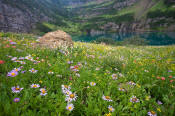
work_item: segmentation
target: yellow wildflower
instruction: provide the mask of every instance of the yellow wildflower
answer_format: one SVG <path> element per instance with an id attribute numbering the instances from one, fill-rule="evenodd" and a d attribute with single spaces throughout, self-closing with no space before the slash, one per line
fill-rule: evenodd
<path id="1" fill-rule="evenodd" d="M 139 88 L 142 87 L 138 84 L 135 85 Z"/>
<path id="2" fill-rule="evenodd" d="M 161 109 L 159 108 L 157 108 L 157 111 L 161 112 Z"/>
<path id="3" fill-rule="evenodd" d="M 104 115 L 106 116 L 111 116 L 113 114 L 109 113 L 107 114 Z"/>
<path id="4" fill-rule="evenodd" d="M 150 97 L 151 96 L 146 96 L 145 100 L 149 101 Z"/>
<path id="5" fill-rule="evenodd" d="M 32 54 L 32 56 L 37 56 L 34 54 Z"/>
<path id="6" fill-rule="evenodd" d="M 40 80 L 39 83 L 43 83 L 44 82 Z"/>

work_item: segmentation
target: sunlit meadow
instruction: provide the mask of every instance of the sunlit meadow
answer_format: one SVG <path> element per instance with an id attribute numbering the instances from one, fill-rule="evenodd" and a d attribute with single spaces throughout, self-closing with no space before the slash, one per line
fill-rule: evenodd
<path id="1" fill-rule="evenodd" d="M 37 47 L 33 47 L 33 44 L 37 42 L 36 38 L 28 36 L 17 36 L 12 34 L 4 36 L 1 32 L 0 43 L 0 115 L 5 116 L 47 116 L 51 115 L 56 116 L 64 116 L 68 115 L 75 116 L 103 116 L 101 115 L 110 116 L 147 116 L 145 115 L 154 116 L 171 116 L 175 115 L 175 46 L 118 46 L 116 47 L 98 44 L 75 42 L 74 47 L 70 48 L 63 47 L 58 49 L 45 49 Z"/>

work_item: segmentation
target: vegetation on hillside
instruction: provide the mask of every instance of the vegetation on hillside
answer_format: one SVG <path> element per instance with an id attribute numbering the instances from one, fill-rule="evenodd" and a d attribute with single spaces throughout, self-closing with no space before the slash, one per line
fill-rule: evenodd
<path id="1" fill-rule="evenodd" d="M 80 28 L 79 29 L 84 32 L 87 30 L 93 29 L 98 30 L 105 30 L 100 28 L 105 24 L 109 22 L 113 22 L 117 24 L 125 23 L 126 22 L 130 22 L 130 23 L 141 20 L 144 21 L 145 19 L 145 21 L 150 18 L 154 19 L 159 18 L 165 17 L 166 18 L 170 18 L 168 19 L 174 18 L 175 9 L 172 2 L 164 0 L 140 0 L 134 4 L 128 7 L 125 7 L 120 10 L 113 9 L 113 5 L 117 2 L 120 2 L 118 1 L 112 0 L 109 2 L 110 1 L 106 1 L 101 3 L 89 2 L 91 3 L 81 4 L 81 5 L 74 8 L 71 8 L 72 12 L 76 12 L 80 11 L 82 16 L 80 17 L 79 18 L 76 14 L 74 18 L 73 16 L 73 22 L 75 18 L 75 20 L 80 22 L 83 21 L 83 22 Z M 168 25 L 174 24 L 175 22 L 173 21 L 162 20 L 158 21 L 154 21 L 156 22 L 153 24 L 149 24 L 151 25 L 151 29 L 155 30 L 159 30 L 160 23 L 161 24 L 168 23 Z M 98 12 L 97 11 L 102 12 L 100 11 L 105 11 L 101 14 L 96 16 L 83 17 L 84 14 L 82 13 L 89 14 L 93 14 L 93 12 Z M 70 9 L 69 6 L 68 9 Z"/>

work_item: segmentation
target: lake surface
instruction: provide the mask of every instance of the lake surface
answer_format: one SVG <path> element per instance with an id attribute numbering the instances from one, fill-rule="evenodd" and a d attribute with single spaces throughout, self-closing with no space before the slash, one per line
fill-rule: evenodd
<path id="1" fill-rule="evenodd" d="M 123 33 L 119 32 L 121 33 L 104 34 L 94 35 L 93 36 L 89 35 L 85 35 L 77 36 L 73 35 L 72 38 L 75 41 L 89 42 L 93 40 L 97 40 L 95 39 L 102 37 L 108 38 L 112 38 L 116 40 L 117 41 L 121 41 L 127 38 L 129 38 L 133 36 L 138 36 L 145 39 L 149 41 L 149 45 L 171 45 L 175 44 L 175 32 L 133 32 L 127 33 L 121 32 Z"/>

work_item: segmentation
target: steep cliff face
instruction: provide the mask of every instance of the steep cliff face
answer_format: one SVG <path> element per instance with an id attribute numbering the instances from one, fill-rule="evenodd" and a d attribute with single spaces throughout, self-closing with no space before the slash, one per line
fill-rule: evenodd
<path id="1" fill-rule="evenodd" d="M 22 11 L 21 9 L 13 7 L 13 6 L 6 4 L 5 4 L 0 1 L 0 30 L 6 32 L 10 31 L 11 32 L 30 32 L 33 27 L 34 29 L 34 27 L 37 22 L 44 21 L 49 21 L 50 19 L 50 18 L 46 16 L 42 13 L 40 15 L 36 15 L 39 13 L 32 13 L 30 10 L 26 9 L 26 11 Z M 37 9 L 36 12 L 38 12 Z"/>
<path id="2" fill-rule="evenodd" d="M 27 33 L 31 32 L 32 29 L 35 28 L 37 22 L 43 22 L 54 21 L 54 20 L 58 15 L 62 15 L 63 12 L 59 11 L 63 9 L 60 8 L 60 3 L 59 3 L 55 0 L 50 0 L 49 2 L 46 0 L 36 0 L 38 1 L 30 0 L 12 0 L 14 1 L 8 0 L 1 0 L 0 3 L 0 31 L 9 32 L 22 32 Z"/>

